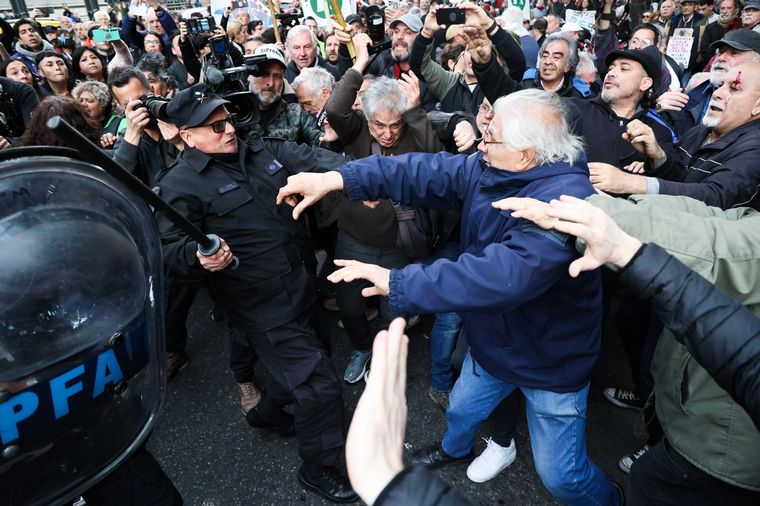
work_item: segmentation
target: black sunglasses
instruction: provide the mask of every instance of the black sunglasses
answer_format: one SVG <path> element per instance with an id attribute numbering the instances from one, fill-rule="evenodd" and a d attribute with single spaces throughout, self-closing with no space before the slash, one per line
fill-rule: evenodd
<path id="1" fill-rule="evenodd" d="M 234 128 L 237 124 L 237 114 L 233 113 L 224 118 L 207 125 L 199 125 L 199 127 L 211 127 L 214 133 L 221 133 L 225 132 L 226 128 L 226 123 L 230 123 Z"/>

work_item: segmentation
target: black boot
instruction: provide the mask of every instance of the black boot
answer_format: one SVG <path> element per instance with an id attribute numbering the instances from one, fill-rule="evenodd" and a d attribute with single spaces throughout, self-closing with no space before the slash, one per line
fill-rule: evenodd
<path id="1" fill-rule="evenodd" d="M 352 488 L 347 476 L 342 473 L 332 466 L 310 466 L 305 463 L 298 469 L 298 481 L 307 489 L 313 491 L 330 501 L 340 503 L 349 503 L 357 501 L 359 498 Z"/>

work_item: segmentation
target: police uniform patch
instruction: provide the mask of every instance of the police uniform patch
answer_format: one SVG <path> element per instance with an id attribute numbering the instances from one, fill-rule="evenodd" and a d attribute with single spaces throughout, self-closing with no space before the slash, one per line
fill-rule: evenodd
<path id="1" fill-rule="evenodd" d="M 272 175 L 279 171 L 283 166 L 282 165 L 279 161 L 275 159 L 275 160 L 270 163 L 267 167 L 266 169 L 269 174 Z"/>
<path id="2" fill-rule="evenodd" d="M 224 194 L 237 188 L 239 188 L 239 185 L 233 182 L 221 187 L 217 187 L 217 192 L 220 194 Z"/>

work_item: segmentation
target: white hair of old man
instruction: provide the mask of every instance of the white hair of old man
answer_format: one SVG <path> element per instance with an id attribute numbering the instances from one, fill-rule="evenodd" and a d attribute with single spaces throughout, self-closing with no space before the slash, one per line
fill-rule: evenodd
<path id="1" fill-rule="evenodd" d="M 294 38 L 303 33 L 308 33 L 310 36 L 314 47 L 318 49 L 318 41 L 317 37 L 309 27 L 305 25 L 296 25 L 288 31 L 286 42 L 286 46 L 289 52 L 292 46 L 292 42 Z"/>
<path id="2" fill-rule="evenodd" d="M 320 94 L 323 89 L 327 88 L 332 91 L 335 85 L 335 77 L 323 68 L 319 67 L 304 68 L 294 80 L 292 84 L 293 91 L 297 91 L 303 84 L 312 94 L 316 95 Z"/>
<path id="3" fill-rule="evenodd" d="M 536 89 L 527 89 L 499 98 L 494 105 L 495 116 L 501 119 L 503 142 L 507 148 L 516 151 L 534 149 L 537 166 L 559 162 L 575 163 L 583 151 L 583 140 L 570 132 L 566 118 L 566 108 L 558 94 Z"/>
<path id="4" fill-rule="evenodd" d="M 361 101 L 365 117 L 369 120 L 376 111 L 381 110 L 386 112 L 403 114 L 408 108 L 406 96 L 402 92 L 397 80 L 385 76 L 381 76 L 373 80 L 362 96 Z"/>
<path id="5" fill-rule="evenodd" d="M 577 75 L 582 73 L 596 71 L 596 67 L 592 56 L 587 52 L 583 51 L 579 53 L 579 61 L 575 71 Z"/>

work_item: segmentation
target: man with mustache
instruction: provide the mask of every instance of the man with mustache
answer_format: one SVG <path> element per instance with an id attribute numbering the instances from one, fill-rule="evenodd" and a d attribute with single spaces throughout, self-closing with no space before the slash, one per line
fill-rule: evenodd
<path id="1" fill-rule="evenodd" d="M 679 91 L 669 91 L 661 95 L 657 100 L 657 111 L 673 128 L 680 138 L 691 128 L 701 123 L 704 116 L 714 90 L 721 85 L 725 74 L 732 68 L 741 64 L 760 61 L 760 34 L 747 29 L 738 29 L 729 32 L 720 40 L 713 43 L 712 48 L 717 54 L 710 71 L 709 79 L 691 89 L 686 93 Z"/>
<path id="2" fill-rule="evenodd" d="M 592 181 L 598 189 L 608 192 L 623 194 L 663 194 L 689 196 L 711 206 L 727 209 L 738 206 L 744 206 L 760 209 L 760 197 L 757 190 L 760 185 L 760 174 L 756 169 L 760 154 L 760 138 L 758 129 L 760 116 L 760 61 L 735 66 L 725 74 L 722 85 L 714 90 L 701 124 L 689 131 L 679 143 L 681 155 L 673 162 L 684 167 L 685 171 L 682 181 L 668 181 L 654 177 L 618 172 L 595 181 L 592 173 Z M 625 138 L 655 165 L 666 157 L 646 124 L 629 125 Z"/>
<path id="3" fill-rule="evenodd" d="M 390 32 L 391 48 L 383 51 L 376 55 L 363 73 L 376 76 L 385 76 L 395 79 L 400 79 L 402 75 L 408 74 L 411 69 L 409 59 L 410 51 L 416 37 L 423 27 L 423 22 L 419 16 L 411 14 L 404 14 L 389 24 Z M 340 75 L 342 76 L 354 64 L 345 45 L 357 32 L 353 24 L 346 27 L 345 31 L 336 28 L 335 34 L 341 44 L 339 51 L 339 59 Z M 425 83 L 421 81 L 419 85 L 422 105 L 423 110 L 428 111 L 434 109 L 437 102 L 436 98 L 429 91 Z"/>
<path id="4" fill-rule="evenodd" d="M 756 0 L 750 0 L 745 5 L 742 11 L 741 19 L 742 21 L 742 28 L 755 31 L 756 32 L 760 32 L 760 1 Z"/>

